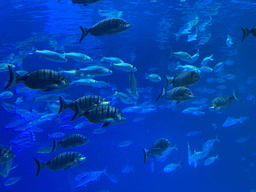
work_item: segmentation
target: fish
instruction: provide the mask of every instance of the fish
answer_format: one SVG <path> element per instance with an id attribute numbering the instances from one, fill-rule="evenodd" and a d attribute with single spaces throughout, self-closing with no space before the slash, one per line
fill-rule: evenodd
<path id="1" fill-rule="evenodd" d="M 1 93 L 0 96 L 0 100 L 3 100 L 8 99 L 13 97 L 13 93 L 9 91 L 5 91 Z"/>
<path id="2" fill-rule="evenodd" d="M 77 152 L 64 152 L 54 157 L 47 162 L 45 163 L 38 160 L 34 158 L 33 159 L 37 167 L 37 171 L 35 176 L 39 176 L 38 175 L 42 170 L 45 167 L 49 168 L 48 169 L 53 171 L 58 170 L 67 170 L 73 167 L 75 167 L 79 165 L 84 162 L 85 162 L 86 158 L 81 154 Z"/>
<path id="3" fill-rule="evenodd" d="M 128 63 L 111 63 L 111 65 L 110 66 L 123 71 L 128 72 L 132 72 L 130 71 L 135 72 L 137 71 L 137 68 L 132 65 Z"/>
<path id="4" fill-rule="evenodd" d="M 219 159 L 218 155 L 214 157 L 209 157 L 209 158 L 205 160 L 204 165 L 205 166 L 207 166 L 215 162 L 216 159 Z"/>
<path id="5" fill-rule="evenodd" d="M 59 132 L 55 132 L 57 133 L 49 134 L 48 134 L 47 138 L 50 139 L 55 139 L 60 138 L 66 135 L 64 134 L 66 133 Z"/>
<path id="6" fill-rule="evenodd" d="M 215 141 L 220 142 L 218 138 L 218 134 L 215 139 L 211 139 L 204 143 L 202 147 L 202 150 L 205 151 L 209 151 L 211 147 L 212 147 L 215 142 Z"/>
<path id="7" fill-rule="evenodd" d="M 210 61 L 214 61 L 213 56 L 213 54 L 208 57 L 206 57 L 202 60 L 201 64 L 201 67 L 206 66 L 209 60 Z"/>
<path id="8" fill-rule="evenodd" d="M 74 134 L 72 135 L 71 135 L 65 138 L 58 142 L 56 139 L 52 139 L 53 143 L 52 152 L 61 147 L 62 148 L 64 149 L 68 148 L 72 148 L 76 147 L 81 146 L 88 143 L 88 140 L 85 138 L 86 137 L 80 134 Z"/>
<path id="9" fill-rule="evenodd" d="M 80 26 L 81 32 L 82 30 L 82 35 L 79 41 L 79 43 L 86 37 L 88 33 L 89 33 L 94 36 L 111 35 L 122 32 L 130 28 L 132 26 L 123 19 L 119 18 L 106 18 L 108 19 L 104 19 L 97 23 L 91 28 L 87 29 Z"/>
<path id="10" fill-rule="evenodd" d="M 130 104 L 134 103 L 130 97 L 126 94 L 122 92 L 117 92 L 117 90 L 113 96 L 113 99 L 117 97 L 121 99 L 122 102 L 126 104 Z"/>
<path id="11" fill-rule="evenodd" d="M 209 107 L 209 110 L 214 111 L 220 111 L 220 112 L 226 107 L 230 105 L 232 100 L 239 101 L 241 100 L 237 97 L 236 91 L 234 88 L 233 95 L 230 97 L 218 97 L 212 100 Z"/>
<path id="12" fill-rule="evenodd" d="M 133 166 L 126 165 L 126 166 L 122 168 L 121 173 L 126 174 L 130 173 L 134 173 L 133 167 L 134 168 Z"/>
<path id="13" fill-rule="evenodd" d="M 183 61 L 187 61 L 185 62 L 192 61 L 192 56 L 191 55 L 187 53 L 182 51 L 178 52 L 173 52 L 171 49 L 170 55 L 170 59 L 173 55 L 174 56 L 177 58 L 182 60 Z"/>
<path id="14" fill-rule="evenodd" d="M 129 140 L 125 141 L 124 141 L 119 144 L 118 147 L 121 148 L 127 147 L 131 145 L 132 143 L 133 145 L 133 141 Z"/>
<path id="15" fill-rule="evenodd" d="M 216 73 L 217 73 L 224 70 L 224 62 L 220 62 L 216 64 L 213 70 L 215 74 Z"/>
<path id="16" fill-rule="evenodd" d="M 201 73 L 200 69 L 198 67 L 191 65 L 181 65 L 180 62 L 177 62 L 177 65 L 175 69 L 176 70 L 182 69 L 184 71 L 182 72 L 187 71 L 194 71 L 199 74 Z"/>
<path id="17" fill-rule="evenodd" d="M 111 124 L 117 124 L 122 123 L 126 121 L 126 119 L 117 108 L 113 107 L 109 105 L 102 105 L 95 107 L 83 113 L 83 114 L 89 122 L 99 124 L 103 124 L 101 127 L 101 128 L 109 126 Z M 75 112 L 78 113 L 78 112 L 79 111 Z"/>
<path id="18" fill-rule="evenodd" d="M 145 149 L 147 148 L 142 148 L 143 153 L 144 157 L 144 164 L 145 164 L 149 156 L 154 159 L 154 158 L 158 157 L 162 157 L 167 155 L 167 151 L 169 155 L 170 144 L 171 146 L 171 144 L 169 140 L 165 138 L 161 138 L 159 139 L 154 143 L 150 149 L 150 150 Z"/>
<path id="19" fill-rule="evenodd" d="M 9 74 L 9 80 L 7 84 L 4 89 L 6 89 L 18 83 L 18 82 L 22 82 L 25 86 L 31 89 L 37 89 L 45 91 L 61 90 L 67 88 L 71 85 L 70 84 L 66 78 L 62 75 L 56 71 L 48 69 L 43 69 L 31 72 L 23 76 L 19 76 L 12 68 L 11 66 L 8 66 Z"/>
<path id="20" fill-rule="evenodd" d="M 227 36 L 226 43 L 227 47 L 231 47 L 233 44 L 232 39 L 228 34 Z"/>
<path id="21" fill-rule="evenodd" d="M 147 74 L 146 72 L 145 76 L 146 74 L 146 79 L 148 79 L 153 82 L 160 82 L 161 81 L 161 77 L 157 74 Z"/>
<path id="22" fill-rule="evenodd" d="M 187 87 L 191 85 L 193 85 L 200 81 L 201 78 L 200 78 L 199 74 L 194 71 L 186 71 L 181 73 L 180 73 L 174 77 L 172 77 L 166 76 L 166 80 L 167 84 L 166 89 L 171 85 L 173 85 L 175 87 Z"/>
<path id="23" fill-rule="evenodd" d="M 70 58 L 78 62 L 82 62 L 83 63 L 88 62 L 92 62 L 93 60 L 92 58 L 82 53 L 71 52 L 69 53 L 64 53 L 65 57 L 66 58 Z"/>
<path id="24" fill-rule="evenodd" d="M 94 136 L 95 135 L 99 135 L 102 134 L 106 132 L 106 129 L 100 128 L 96 129 L 93 131 Z"/>
<path id="25" fill-rule="evenodd" d="M 76 108 L 75 104 L 77 104 L 79 111 L 79 113 L 74 116 L 73 116 L 72 120 L 74 120 L 80 117 L 81 117 L 81 113 L 99 105 L 108 105 L 111 103 L 104 98 L 100 96 L 94 95 L 86 95 L 88 96 L 84 96 L 77 99 L 68 104 L 63 100 L 61 96 L 59 96 L 59 101 L 60 105 L 59 109 L 58 114 L 62 113 L 64 110 L 68 108 L 75 112 L 76 112 Z"/>
<path id="26" fill-rule="evenodd" d="M 192 92 L 189 88 L 185 87 L 175 87 L 170 90 L 166 92 L 164 88 L 163 87 L 161 93 L 156 100 L 157 101 L 163 97 L 164 97 L 164 95 L 166 100 L 170 100 L 177 101 L 176 104 L 178 104 L 182 101 L 187 101 L 195 98 L 194 97 L 194 96 Z"/>
<path id="27" fill-rule="evenodd" d="M 11 177 L 13 178 L 9 178 L 4 184 L 4 186 L 9 186 L 13 185 L 18 182 L 21 178 L 22 177 Z"/>
<path id="28" fill-rule="evenodd" d="M 136 100 L 138 100 L 139 96 L 137 89 L 137 81 L 133 71 L 130 72 L 129 81 L 130 95 Z"/>
<path id="29" fill-rule="evenodd" d="M 11 170 L 15 169 L 18 165 L 18 163 L 16 166 L 12 167 L 13 159 L 10 160 L 2 164 L 0 175 L 2 175 L 3 178 L 9 177 L 8 176 Z"/>
<path id="30" fill-rule="evenodd" d="M 47 147 L 38 148 L 40 149 L 36 150 L 36 153 L 41 154 L 49 154 L 53 152 L 52 150 L 52 146 L 45 146 Z"/>
<path id="31" fill-rule="evenodd" d="M 193 132 L 188 132 L 190 133 L 186 134 L 186 137 L 192 137 L 196 136 L 201 135 L 201 131 L 191 131 Z"/>
<path id="32" fill-rule="evenodd" d="M 225 122 L 222 126 L 223 127 L 227 127 L 232 126 L 238 123 L 241 123 L 241 125 L 244 121 L 249 119 L 249 117 L 241 117 L 237 119 L 232 117 L 228 117 Z"/>
<path id="33" fill-rule="evenodd" d="M 77 70 L 77 74 L 84 76 L 82 77 L 91 76 L 107 76 L 112 74 L 112 70 L 110 70 L 104 67 L 95 65 L 94 66 L 90 66 L 85 68 L 80 68 Z"/>
<path id="34" fill-rule="evenodd" d="M 11 145 L 9 145 L 8 148 L 6 148 L 2 146 L 0 146 L 0 164 L 6 163 L 6 162 L 14 159 L 15 157 L 15 156 L 11 151 Z"/>
<path id="35" fill-rule="evenodd" d="M 119 59 L 121 58 L 111 57 L 102 57 L 101 60 L 101 62 L 105 62 L 104 61 L 109 63 L 112 64 L 119 64 L 124 63 L 123 60 Z"/>
<path id="36" fill-rule="evenodd" d="M 86 6 L 90 4 L 93 4 L 98 2 L 102 0 L 71 0 L 73 4 L 84 4 L 82 5 Z"/>
<path id="37" fill-rule="evenodd" d="M 58 62 L 67 62 L 67 59 L 65 58 L 65 54 L 61 54 L 53 51 L 47 50 L 38 50 L 34 47 L 33 46 L 32 52 L 29 54 L 34 54 L 39 55 L 39 56 L 51 61 Z"/>
<path id="38" fill-rule="evenodd" d="M 242 26 L 240 26 L 243 32 L 242 42 L 249 34 L 251 34 L 256 37 L 256 26 L 255 26 L 250 30 Z"/>
<path id="39" fill-rule="evenodd" d="M 180 161 L 178 164 L 172 163 L 164 167 L 164 172 L 166 172 L 166 173 L 174 171 L 177 167 L 180 167 L 181 169 Z"/>
<path id="40" fill-rule="evenodd" d="M 209 73 L 213 71 L 213 69 L 211 67 L 207 66 L 202 66 L 204 67 L 200 67 L 199 70 L 204 73 Z"/>

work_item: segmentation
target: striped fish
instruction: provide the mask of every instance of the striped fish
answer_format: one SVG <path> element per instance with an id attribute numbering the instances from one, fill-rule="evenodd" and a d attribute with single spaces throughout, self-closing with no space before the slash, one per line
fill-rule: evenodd
<path id="1" fill-rule="evenodd" d="M 185 87 L 176 87 L 166 92 L 164 88 L 163 88 L 161 93 L 157 99 L 155 100 L 157 101 L 163 97 L 164 95 L 166 100 L 170 100 L 177 101 L 176 104 L 178 104 L 182 101 L 186 101 L 189 100 L 194 99 L 194 96 L 192 92 L 189 88 Z"/>
<path id="2" fill-rule="evenodd" d="M 100 96 L 94 95 L 87 95 L 89 96 L 84 96 L 79 98 L 68 104 L 63 100 L 61 96 L 59 96 L 59 101 L 60 105 L 58 113 L 59 114 L 65 110 L 65 109 L 69 108 L 73 111 L 76 112 L 76 109 L 75 104 L 76 102 L 79 108 L 82 112 L 86 111 L 92 108 L 92 107 L 96 107 L 98 105 L 107 105 L 111 103 L 108 101 L 106 101 L 106 99 Z M 79 116 L 75 117 L 77 118 L 81 117 Z M 80 111 L 79 115 L 81 113 Z M 75 120 L 74 118 L 73 120 Z"/>
<path id="3" fill-rule="evenodd" d="M 99 124 L 103 124 L 102 127 L 106 127 L 111 124 L 116 124 L 121 123 L 126 121 L 126 119 L 121 113 L 118 109 L 109 105 L 101 105 L 91 109 L 86 112 L 84 112 L 83 116 L 85 116 L 89 122 Z"/>
<path id="4" fill-rule="evenodd" d="M 87 29 L 80 26 L 81 32 L 82 30 L 82 35 L 79 42 L 81 42 L 87 35 L 89 33 L 94 36 L 110 35 L 122 32 L 130 28 L 132 26 L 123 19 L 119 18 L 107 18 L 97 23 L 91 28 Z"/>
<path id="5" fill-rule="evenodd" d="M 66 88 L 70 86 L 70 84 L 66 78 L 64 76 L 57 72 L 52 70 L 46 69 L 39 70 L 28 73 L 27 74 L 23 76 L 19 76 L 12 68 L 12 67 L 8 65 L 9 75 L 9 81 L 5 87 L 4 89 L 6 89 L 19 82 L 23 82 L 24 85 L 29 88 L 34 89 L 41 89 L 39 90 L 47 91 L 58 90 Z"/>
<path id="6" fill-rule="evenodd" d="M 214 111 L 221 111 L 226 107 L 230 105 L 232 100 L 240 101 L 240 100 L 237 95 L 236 92 L 235 88 L 231 97 L 218 97 L 212 100 L 209 107 L 209 110 Z"/>
<path id="7" fill-rule="evenodd" d="M 71 135 L 65 138 L 58 142 L 57 140 L 53 139 L 52 138 L 53 144 L 52 152 L 56 150 L 57 148 L 61 147 L 65 149 L 68 148 L 72 148 L 84 145 L 84 144 L 88 143 L 88 140 L 85 138 L 86 137 L 80 134 L 75 134 Z"/>
<path id="8" fill-rule="evenodd" d="M 37 166 L 37 171 L 35 176 L 39 176 L 38 175 L 42 170 L 45 167 L 53 171 L 58 170 L 66 170 L 72 167 L 78 166 L 79 165 L 85 161 L 87 159 L 82 154 L 75 152 L 64 152 L 66 153 L 62 153 L 54 157 L 47 162 L 46 163 L 38 161 L 37 159 L 33 159 Z"/>

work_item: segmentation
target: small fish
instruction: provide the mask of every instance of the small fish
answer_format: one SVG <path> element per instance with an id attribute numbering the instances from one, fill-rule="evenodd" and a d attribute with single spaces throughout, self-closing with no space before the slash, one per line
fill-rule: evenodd
<path id="1" fill-rule="evenodd" d="M 201 134 L 201 131 L 191 131 L 193 132 L 188 132 L 190 133 L 186 134 L 186 137 L 192 137 L 197 136 Z"/>
<path id="2" fill-rule="evenodd" d="M 214 70 L 210 67 L 208 66 L 204 66 L 198 69 L 203 73 L 209 73 L 213 71 Z"/>
<path id="3" fill-rule="evenodd" d="M 160 82 L 161 81 L 161 77 L 157 74 L 147 74 L 146 72 L 145 76 L 146 74 L 146 79 L 148 79 L 153 82 Z"/>
<path id="4" fill-rule="evenodd" d="M 94 136 L 95 135 L 99 135 L 102 134 L 106 132 L 106 129 L 100 128 L 96 129 L 93 131 Z"/>
<path id="5" fill-rule="evenodd" d="M 18 163 L 16 166 L 12 167 L 13 160 L 14 159 L 10 160 L 2 164 L 0 175 L 2 175 L 3 178 L 9 177 L 8 176 L 11 170 L 15 169 L 18 165 Z"/>
<path id="6" fill-rule="evenodd" d="M 180 162 L 177 164 L 172 163 L 164 167 L 164 172 L 166 172 L 166 173 L 174 171 L 177 167 L 180 167 L 181 168 Z"/>
<path id="7" fill-rule="evenodd" d="M 58 170 L 68 170 L 69 168 L 77 166 L 84 162 L 87 159 L 82 154 L 75 152 L 64 152 L 66 153 L 62 153 L 54 157 L 47 162 L 46 163 L 38 161 L 37 159 L 33 159 L 37 166 L 37 168 L 36 177 L 41 172 L 44 167 L 46 167 L 51 170 L 53 171 Z"/>
<path id="8" fill-rule="evenodd" d="M 12 68 L 11 66 L 8 66 L 9 74 L 9 81 L 7 85 L 6 85 L 4 89 L 6 89 L 18 83 L 19 82 L 23 82 L 23 84 L 27 87 L 31 89 L 39 89 L 44 91 L 48 91 L 59 90 L 67 88 L 71 85 L 70 84 L 66 78 L 64 76 L 57 72 L 52 70 L 46 69 L 39 70 L 31 72 L 23 76 L 19 76 Z"/>
<path id="9" fill-rule="evenodd" d="M 54 151 L 59 148 L 60 148 L 60 147 L 64 149 L 68 148 L 72 148 L 76 147 L 81 146 L 88 143 L 88 140 L 85 138 L 86 137 L 80 134 L 74 134 L 72 135 L 71 135 L 65 138 L 58 142 L 57 140 L 53 139 L 52 138 L 53 144 L 52 151 Z"/>
<path id="10" fill-rule="evenodd" d="M 218 134 L 215 139 L 208 140 L 205 144 L 204 142 L 204 146 L 203 144 L 202 149 L 204 151 L 209 151 L 209 150 L 213 145 L 215 142 L 215 141 L 220 142 L 218 139 Z"/>
<path id="11" fill-rule="evenodd" d="M 64 134 L 66 133 L 59 132 L 55 132 L 57 133 L 49 134 L 48 133 L 48 137 L 47 135 L 48 139 L 55 139 L 60 138 L 66 135 Z"/>
<path id="12" fill-rule="evenodd" d="M 251 34 L 256 37 L 256 26 L 254 27 L 250 30 L 242 26 L 240 26 L 243 32 L 242 42 L 249 34 Z"/>
<path id="13" fill-rule="evenodd" d="M 183 72 L 174 77 L 172 77 L 166 76 L 166 80 L 167 84 L 166 89 L 172 84 L 174 87 L 178 87 L 182 86 L 187 87 L 191 85 L 193 85 L 200 81 L 200 77 L 196 72 L 192 71 L 186 71 L 184 72 Z"/>
<path id="14" fill-rule="evenodd" d="M 71 0 L 73 4 L 83 4 L 85 6 L 96 3 L 102 0 Z"/>
<path id="15" fill-rule="evenodd" d="M 66 58 L 70 58 L 78 62 L 83 62 L 81 63 L 88 62 L 92 62 L 93 60 L 92 58 L 82 53 L 71 52 L 69 53 L 64 53 L 65 57 Z"/>
<path id="16" fill-rule="evenodd" d="M 151 150 L 148 150 L 144 148 L 142 149 L 144 156 L 144 162 L 145 164 L 149 156 L 154 159 L 154 158 L 164 156 L 168 155 L 167 154 L 166 152 L 170 149 L 170 146 L 171 144 L 169 140 L 164 138 L 161 138 L 159 139 L 154 143 L 150 149 Z"/>
<path id="17" fill-rule="evenodd" d="M 130 71 L 135 72 L 137 71 L 137 68 L 132 65 L 128 63 L 111 63 L 111 65 L 110 66 L 123 71 L 128 72 L 132 72 Z"/>
<path id="18" fill-rule="evenodd" d="M 201 72 L 199 68 L 195 66 L 191 65 L 181 65 L 180 62 L 177 62 L 177 65 L 175 69 L 176 70 L 183 69 L 181 70 L 185 72 L 186 71 L 193 71 L 197 73 L 198 74 L 202 73 Z"/>
<path id="19" fill-rule="evenodd" d="M 79 43 L 86 37 L 88 33 L 89 33 L 94 36 L 111 35 L 122 32 L 130 28 L 132 26 L 124 20 L 120 18 L 107 18 L 97 23 L 91 28 L 87 29 L 80 26 L 81 32 L 82 30 L 82 35 L 79 41 Z"/>
<path id="20" fill-rule="evenodd" d="M 226 43 L 227 47 L 231 47 L 233 44 L 232 39 L 228 34 L 227 36 Z"/>
<path id="21" fill-rule="evenodd" d="M 163 97 L 164 95 L 166 100 L 172 100 L 177 101 L 176 104 L 178 104 L 182 101 L 186 101 L 189 100 L 194 99 L 194 96 L 190 89 L 186 87 L 176 87 L 166 92 L 165 93 L 165 89 L 163 88 L 161 93 L 157 99 L 155 100 L 157 101 Z"/>
<path id="22" fill-rule="evenodd" d="M 112 74 L 112 70 L 106 68 L 101 66 L 93 65 L 94 66 L 89 66 L 85 68 L 78 68 L 77 70 L 77 74 L 84 76 L 82 77 L 93 76 L 107 76 Z"/>
<path id="23" fill-rule="evenodd" d="M 11 151 L 11 145 L 9 145 L 8 148 L 2 147 L 4 146 L 0 146 L 0 164 L 2 164 L 6 162 L 14 159 L 15 157 L 15 156 Z"/>
<path id="24" fill-rule="evenodd" d="M 9 178 L 4 184 L 4 186 L 9 186 L 13 185 L 18 182 L 21 178 L 22 177 L 11 177 L 13 178 Z"/>
<path id="25" fill-rule="evenodd" d="M 121 148 L 127 147 L 131 145 L 132 143 L 133 145 L 133 141 L 129 140 L 125 141 L 124 141 L 119 144 L 118 147 Z"/>
<path id="26" fill-rule="evenodd" d="M 215 162 L 216 159 L 219 159 L 218 155 L 214 157 L 209 157 L 209 158 L 205 160 L 204 165 L 205 166 L 207 166 Z"/>
<path id="27" fill-rule="evenodd" d="M 216 64 L 213 70 L 214 72 L 215 73 L 219 73 L 217 72 L 223 71 L 224 67 L 224 62 L 220 62 Z"/>
<path id="28" fill-rule="evenodd" d="M 236 90 L 234 90 L 233 93 L 234 94 L 230 97 L 218 97 L 211 101 L 211 103 L 209 107 L 209 110 L 214 111 L 221 111 L 226 107 L 230 105 L 232 100 L 240 101 L 241 100 L 237 97 Z"/>
<path id="29" fill-rule="evenodd" d="M 3 100 L 8 99 L 13 97 L 13 93 L 9 91 L 4 91 L 6 92 L 2 92 L 0 95 L 0 100 Z"/>
<path id="30" fill-rule="evenodd" d="M 250 119 L 247 117 L 241 117 L 237 119 L 232 117 L 228 117 L 225 122 L 222 126 L 223 127 L 227 127 L 232 126 L 238 123 L 241 123 L 241 125 L 244 121 Z"/>
<path id="31" fill-rule="evenodd" d="M 105 62 L 104 61 L 109 63 L 112 64 L 119 64 L 124 63 L 120 58 L 112 57 L 102 57 L 101 60 L 101 62 Z"/>
<path id="32" fill-rule="evenodd" d="M 51 61 L 58 62 L 67 62 L 67 59 L 66 59 L 64 54 L 61 54 L 53 51 L 47 50 L 37 50 L 34 46 L 33 49 L 31 53 L 29 54 L 34 54 L 39 55 L 39 56 Z"/>
<path id="33" fill-rule="evenodd" d="M 201 64 L 201 67 L 206 66 L 209 61 L 214 61 L 213 56 L 213 54 L 208 57 L 206 57 L 202 60 Z"/>
<path id="34" fill-rule="evenodd" d="M 170 59 L 173 55 L 174 56 L 177 58 L 181 59 L 182 61 L 186 61 L 187 62 L 192 61 L 192 56 L 189 54 L 185 52 L 179 51 L 181 52 L 173 52 L 171 49 Z"/>
<path id="35" fill-rule="evenodd" d="M 126 165 L 126 166 L 122 168 L 121 173 L 126 174 L 130 173 L 134 173 L 133 167 L 134 168 L 133 166 Z"/>

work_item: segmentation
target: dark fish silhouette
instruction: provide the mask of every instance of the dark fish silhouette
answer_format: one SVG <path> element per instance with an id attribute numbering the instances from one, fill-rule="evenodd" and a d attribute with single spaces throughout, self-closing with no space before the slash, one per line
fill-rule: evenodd
<path id="1" fill-rule="evenodd" d="M 250 30 L 242 26 L 240 26 L 243 32 L 242 42 L 249 34 L 251 34 L 256 37 L 256 26 L 254 27 Z"/>
<path id="2" fill-rule="evenodd" d="M 66 88 L 70 86 L 70 84 L 66 78 L 64 76 L 57 72 L 52 70 L 47 69 L 43 69 L 27 73 L 26 75 L 22 76 L 18 75 L 12 68 L 9 64 L 8 66 L 9 74 L 9 81 L 5 87 L 4 89 L 6 89 L 19 82 L 23 82 L 24 85 L 29 88 L 34 89 L 39 89 L 45 91 L 59 90 L 62 89 Z"/>
<path id="3" fill-rule="evenodd" d="M 89 33 L 94 36 L 110 35 L 122 32 L 130 28 L 132 26 L 124 20 L 120 18 L 107 18 L 97 23 L 91 28 L 87 29 L 80 26 L 81 32 L 82 30 L 82 35 L 80 39 L 79 43 L 85 38 L 88 33 Z"/>
<path id="4" fill-rule="evenodd" d="M 2 146 L 0 146 L 0 164 L 6 163 L 6 162 L 14 159 L 15 157 L 15 156 L 11 151 L 11 149 L 10 144 L 8 148 L 6 148 Z"/>

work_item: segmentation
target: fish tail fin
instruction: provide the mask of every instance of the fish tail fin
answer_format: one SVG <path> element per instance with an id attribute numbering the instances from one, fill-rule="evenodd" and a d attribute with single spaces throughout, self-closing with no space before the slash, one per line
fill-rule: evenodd
<path id="1" fill-rule="evenodd" d="M 75 113 L 71 120 L 72 121 L 76 120 L 77 118 L 81 117 L 81 114 L 80 109 L 77 104 L 77 102 L 75 102 Z"/>
<path id="2" fill-rule="evenodd" d="M 214 61 L 213 55 L 215 54 L 213 54 L 208 58 L 212 61 Z"/>
<path id="3" fill-rule="evenodd" d="M 173 148 L 176 150 L 178 150 L 177 146 L 176 148 L 176 143 Z"/>
<path id="4" fill-rule="evenodd" d="M 241 101 L 238 97 L 236 91 L 236 89 L 234 89 L 233 94 L 231 97 L 232 101 L 233 99 L 237 101 Z"/>
<path id="5" fill-rule="evenodd" d="M 58 146 L 58 141 L 54 139 L 52 139 L 53 144 L 52 151 L 50 153 L 54 152 L 55 151 L 57 146 Z"/>
<path id="6" fill-rule="evenodd" d="M 243 32 L 242 42 L 251 32 L 252 31 L 242 26 L 240 26 Z"/>
<path id="7" fill-rule="evenodd" d="M 45 163 L 38 161 L 37 159 L 33 158 L 33 159 L 37 166 L 37 171 L 35 176 L 39 176 L 38 175 L 45 166 Z"/>
<path id="8" fill-rule="evenodd" d="M 166 75 L 166 81 L 167 83 L 166 90 L 173 82 L 174 77 L 171 77 Z"/>
<path id="9" fill-rule="evenodd" d="M 9 76 L 9 80 L 7 84 L 7 85 L 3 88 L 6 89 L 12 86 L 13 85 L 14 85 L 20 81 L 21 81 L 21 79 L 22 77 L 17 74 L 9 64 L 8 66 Z"/>
<path id="10" fill-rule="evenodd" d="M 34 54 L 36 51 L 37 50 L 36 47 L 32 46 L 31 51 L 29 54 Z"/>
<path id="11" fill-rule="evenodd" d="M 144 157 L 144 164 L 145 164 L 149 155 L 149 150 L 148 150 L 144 148 L 142 148 L 143 153 Z"/>
<path id="12" fill-rule="evenodd" d="M 165 94 L 165 89 L 163 87 L 161 93 L 156 100 L 157 101 L 162 98 Z"/>
<path id="13" fill-rule="evenodd" d="M 89 32 L 89 30 L 85 28 L 84 29 L 81 25 L 80 27 L 81 31 L 82 31 L 82 35 L 79 41 L 79 43 L 84 39 Z"/>
<path id="14" fill-rule="evenodd" d="M 180 161 L 179 161 L 178 165 L 181 169 L 182 168 L 180 163 L 182 162 Z"/>
<path id="15" fill-rule="evenodd" d="M 218 138 L 218 135 L 217 135 L 215 140 L 218 142 L 220 142 Z"/>
<path id="16" fill-rule="evenodd" d="M 67 109 L 69 105 L 63 100 L 61 96 L 59 96 L 59 101 L 60 105 L 59 109 L 58 114 L 62 113 L 65 109 Z"/>

